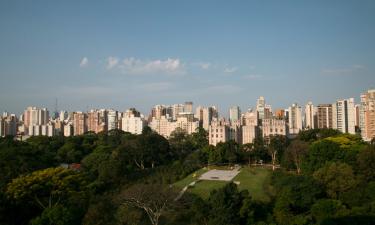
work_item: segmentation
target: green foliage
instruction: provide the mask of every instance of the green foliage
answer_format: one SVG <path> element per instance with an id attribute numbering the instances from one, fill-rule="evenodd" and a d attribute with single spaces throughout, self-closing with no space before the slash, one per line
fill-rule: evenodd
<path id="1" fill-rule="evenodd" d="M 243 200 L 249 196 L 247 192 L 240 193 L 234 183 L 230 183 L 220 189 L 214 191 L 210 195 L 208 202 L 209 207 L 210 205 L 210 210 L 208 224 L 211 225 L 215 225 L 240 224 L 240 211 L 242 204 Z"/>
<path id="2" fill-rule="evenodd" d="M 72 170 L 60 167 L 56 168 L 50 168 L 42 170 L 39 170 L 27 175 L 23 175 L 17 178 L 12 180 L 12 182 L 8 184 L 6 192 L 9 197 L 17 201 L 33 201 L 37 205 L 44 209 L 46 208 L 50 208 L 58 204 L 68 201 L 68 198 L 74 195 L 79 195 L 84 194 L 85 182 L 84 177 L 80 174 Z"/>
<path id="3" fill-rule="evenodd" d="M 33 225 L 48 225 L 52 224 L 57 225 L 79 225 L 80 223 L 80 218 L 77 218 L 77 215 L 76 215 L 71 211 L 67 208 L 60 205 L 57 205 L 50 208 L 46 208 L 41 215 L 31 220 L 30 224 Z"/>
<path id="4" fill-rule="evenodd" d="M 290 224 L 291 219 L 296 221 L 292 223 L 298 224 L 297 221 L 305 221 L 302 223 L 305 223 L 306 218 L 297 215 L 302 215 L 307 212 L 310 208 L 316 201 L 318 199 L 324 196 L 323 191 L 319 184 L 309 176 L 301 176 L 287 175 L 282 173 L 278 173 L 274 175 L 273 181 L 276 192 L 275 206 L 273 210 L 275 217 L 276 221 L 280 224 Z"/>
<path id="5" fill-rule="evenodd" d="M 320 141 L 314 142 L 310 147 L 307 155 L 305 159 L 302 164 L 302 171 L 310 174 L 317 170 L 318 169 L 324 166 L 327 161 L 338 161 L 343 159 L 345 154 L 340 148 L 339 144 L 336 143 L 332 141 L 326 140 L 322 140 Z"/>
<path id="6" fill-rule="evenodd" d="M 367 147 L 367 148 L 360 152 L 357 156 L 358 173 L 361 177 L 364 180 L 368 182 L 373 181 L 375 181 L 375 148 L 370 146 Z"/>
<path id="7" fill-rule="evenodd" d="M 241 158 L 241 153 L 240 146 L 234 141 L 233 140 L 226 142 L 217 144 L 216 148 L 213 150 L 209 152 L 209 160 L 208 158 L 209 163 L 215 164 L 228 163 L 237 163 Z"/>
<path id="8" fill-rule="evenodd" d="M 329 199 L 320 199 L 312 206 L 311 210 L 311 214 L 315 220 L 319 223 L 328 218 L 336 217 L 340 215 L 345 213 L 346 208 L 341 202 L 341 201 Z"/>
<path id="9" fill-rule="evenodd" d="M 345 163 L 334 162 L 330 163 L 327 163 L 325 166 L 314 172 L 313 177 L 323 185 L 326 187 L 326 191 L 329 196 L 334 199 L 338 199 L 342 193 L 346 192 L 354 188 L 356 184 L 356 180 L 351 167 Z"/>

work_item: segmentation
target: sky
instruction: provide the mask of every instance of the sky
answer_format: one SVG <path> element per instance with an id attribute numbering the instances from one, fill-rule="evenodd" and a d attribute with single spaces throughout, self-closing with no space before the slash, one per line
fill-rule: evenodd
<path id="1" fill-rule="evenodd" d="M 28 106 L 46 107 L 54 112 L 56 98 L 58 102 L 58 110 L 83 111 L 93 108 L 111 108 L 123 111 L 133 106 L 147 115 L 153 105 L 181 103 L 192 100 L 195 106 L 217 106 L 222 115 L 227 115 L 230 106 L 239 105 L 243 111 L 255 107 L 258 96 L 264 96 L 267 104 L 271 104 L 273 108 L 285 108 L 296 102 L 304 106 L 309 100 L 315 104 L 332 103 L 338 99 L 353 97 L 358 101 L 361 93 L 375 86 L 375 1 L 356 0 L 292 1 L 244 1 L 195 0 L 183 1 L 170 0 L 104 1 L 1 0 L 0 6 L 0 110 L 19 114 Z"/>

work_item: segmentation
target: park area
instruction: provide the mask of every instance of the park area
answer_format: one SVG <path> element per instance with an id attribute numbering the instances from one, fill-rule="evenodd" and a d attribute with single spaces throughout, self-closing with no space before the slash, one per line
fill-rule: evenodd
<path id="1" fill-rule="evenodd" d="M 256 200 L 266 202 L 270 200 L 268 196 L 265 191 L 265 187 L 268 176 L 272 171 L 270 169 L 258 167 L 248 167 L 228 169 L 227 167 L 217 167 L 213 169 L 205 168 L 200 169 L 174 184 L 178 188 L 182 190 L 185 188 L 187 192 L 193 193 L 205 199 L 207 199 L 209 195 L 212 190 L 220 188 L 224 186 L 231 181 L 238 185 L 239 190 L 248 190 L 253 199 Z"/>

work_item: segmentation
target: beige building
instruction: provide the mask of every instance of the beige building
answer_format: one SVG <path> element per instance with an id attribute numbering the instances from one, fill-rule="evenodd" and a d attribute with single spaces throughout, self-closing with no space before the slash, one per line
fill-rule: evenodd
<path id="1" fill-rule="evenodd" d="M 87 115 L 85 113 L 81 112 L 75 112 L 73 115 L 73 127 L 74 131 L 73 134 L 76 135 L 83 135 L 86 131 L 87 133 Z"/>
<path id="2" fill-rule="evenodd" d="M 272 135 L 283 135 L 285 136 L 289 134 L 286 122 L 284 119 L 273 118 L 271 119 L 264 119 L 262 125 L 262 134 L 264 138 L 267 138 Z"/>
<path id="3" fill-rule="evenodd" d="M 228 123 L 223 119 L 217 120 L 219 119 L 213 119 L 209 128 L 209 144 L 212 145 L 216 146 L 218 143 L 223 142 L 230 140 L 230 127 Z"/>
<path id="4" fill-rule="evenodd" d="M 315 108 L 311 101 L 307 103 L 305 107 L 305 128 L 308 129 L 315 129 L 315 122 L 316 124 L 315 117 L 316 119 L 315 112 Z"/>
<path id="5" fill-rule="evenodd" d="M 17 119 L 16 115 L 12 114 L 6 114 L 2 116 L 0 116 L 0 137 L 4 137 L 8 135 L 16 136 L 17 134 Z"/>
<path id="6" fill-rule="evenodd" d="M 252 111 L 251 109 L 242 115 L 242 125 L 243 123 L 242 130 L 242 144 L 253 143 L 253 141 L 259 134 L 259 121 L 258 112 L 256 111 Z"/>
<path id="7" fill-rule="evenodd" d="M 319 104 L 317 107 L 317 125 L 319 129 L 328 128 L 332 129 L 333 127 L 333 117 L 332 104 Z"/>
<path id="8" fill-rule="evenodd" d="M 146 125 L 146 121 L 144 118 L 144 116 L 134 112 L 135 111 L 127 110 L 122 118 L 122 126 L 121 126 L 123 131 L 132 133 L 133 134 L 142 134 L 143 129 Z"/>
<path id="9" fill-rule="evenodd" d="M 288 109 L 289 115 L 289 134 L 295 135 L 299 133 L 302 129 L 303 128 L 302 121 L 302 111 L 300 106 L 296 103 L 295 103 Z"/>
<path id="10" fill-rule="evenodd" d="M 363 98 L 361 95 L 361 106 L 363 106 L 363 108 L 361 108 L 362 118 L 361 116 L 362 121 L 360 124 L 362 123 L 361 132 L 361 134 L 364 140 L 369 141 L 375 138 L 375 89 L 371 89 L 373 90 L 368 90 L 364 95 L 363 93 Z"/>
<path id="11" fill-rule="evenodd" d="M 355 134 L 355 107 L 354 98 L 348 98 L 350 99 L 346 99 L 335 101 L 337 102 L 333 104 L 332 110 L 333 114 L 333 128 L 345 133 Z"/>

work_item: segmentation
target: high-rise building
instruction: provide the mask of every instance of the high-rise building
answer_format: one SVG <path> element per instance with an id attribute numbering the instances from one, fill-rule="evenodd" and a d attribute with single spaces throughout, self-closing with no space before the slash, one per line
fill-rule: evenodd
<path id="1" fill-rule="evenodd" d="M 242 120 L 242 124 L 248 126 L 258 126 L 259 119 L 259 115 L 257 111 L 252 111 L 254 110 L 250 109 L 245 113 L 243 115 Z"/>
<path id="2" fill-rule="evenodd" d="M 258 100 L 257 99 L 256 110 L 257 110 L 259 115 L 259 119 L 264 119 L 264 112 L 265 104 L 265 100 L 263 96 L 260 96 Z"/>
<path id="3" fill-rule="evenodd" d="M 375 138 L 375 89 L 371 89 L 373 90 L 369 90 L 364 94 L 361 97 L 361 108 L 360 116 L 361 118 L 360 120 L 361 134 L 364 140 L 369 141 Z"/>
<path id="4" fill-rule="evenodd" d="M 355 134 L 355 107 L 354 98 L 348 98 L 350 99 L 339 100 L 334 104 L 333 105 L 333 128 L 345 133 Z"/>
<path id="5" fill-rule="evenodd" d="M 285 110 L 283 109 L 276 109 L 275 112 L 275 117 L 280 119 L 285 118 Z"/>
<path id="6" fill-rule="evenodd" d="M 315 112 L 315 108 L 311 101 L 307 103 L 305 107 L 305 128 L 308 129 L 313 129 L 315 128 L 316 120 Z"/>
<path id="7" fill-rule="evenodd" d="M 9 135 L 15 136 L 17 133 L 17 118 L 15 114 L 7 114 L 7 113 L 2 116 L 0 116 L 0 137 L 3 137 Z"/>
<path id="8" fill-rule="evenodd" d="M 289 121 L 288 119 L 289 125 L 289 134 L 290 134 L 294 135 L 299 133 L 302 129 L 302 111 L 300 106 L 296 103 L 295 103 L 289 108 L 288 113 L 289 111 Z"/>
<path id="9" fill-rule="evenodd" d="M 212 107 L 207 107 L 203 108 L 203 128 L 206 130 L 208 130 L 210 125 L 211 125 L 211 121 L 215 118 L 218 118 L 218 112 L 216 107 L 214 106 L 210 106 Z"/>
<path id="10" fill-rule="evenodd" d="M 73 128 L 74 130 L 73 134 L 76 135 L 83 135 L 86 131 L 87 133 L 87 114 L 82 112 L 74 112 L 73 117 Z M 65 133 L 65 128 L 64 130 L 64 135 Z"/>
<path id="11" fill-rule="evenodd" d="M 212 145 L 216 146 L 217 144 L 221 142 L 225 142 L 230 140 L 230 127 L 228 123 L 223 119 L 217 120 L 219 119 L 215 119 L 211 121 L 211 125 L 209 127 L 209 144 Z"/>
<path id="12" fill-rule="evenodd" d="M 193 102 L 189 101 L 190 102 L 185 102 L 184 107 L 184 108 L 183 112 L 188 113 L 193 113 Z"/>
<path id="13" fill-rule="evenodd" d="M 264 110 L 264 115 L 263 119 L 268 119 L 272 118 L 273 114 L 272 116 L 272 106 L 270 105 L 265 105 Z"/>
<path id="14" fill-rule="evenodd" d="M 107 125 L 108 127 L 108 131 L 116 129 L 118 129 L 118 112 L 114 110 L 109 110 L 107 114 L 107 119 L 108 123 Z"/>
<path id="15" fill-rule="evenodd" d="M 45 125 L 48 123 L 49 119 L 49 112 L 46 108 L 28 107 L 27 108 L 24 113 L 23 118 L 25 129 L 26 131 L 30 131 L 29 135 L 33 136 L 34 135 L 40 135 L 40 127 L 41 125 Z M 33 126 L 37 126 L 38 127 L 33 127 Z"/>
<path id="16" fill-rule="evenodd" d="M 229 119 L 231 122 L 235 122 L 240 120 L 241 116 L 241 111 L 239 107 L 240 106 L 232 106 L 229 111 Z"/>
<path id="17" fill-rule="evenodd" d="M 332 129 L 333 127 L 333 113 L 332 104 L 319 104 L 317 107 L 317 125 L 319 129 L 329 128 Z"/>
<path id="18" fill-rule="evenodd" d="M 142 134 L 143 129 L 146 125 L 146 122 L 143 115 L 142 115 L 137 111 L 133 108 L 128 110 L 127 110 L 122 118 L 122 126 L 121 126 L 123 131 L 132 133 L 133 134 Z"/>
<path id="19" fill-rule="evenodd" d="M 267 138 L 273 135 L 282 135 L 286 136 L 289 134 L 288 131 L 287 125 L 285 119 L 273 118 L 269 119 L 264 119 L 262 125 L 262 134 L 264 138 Z"/>

